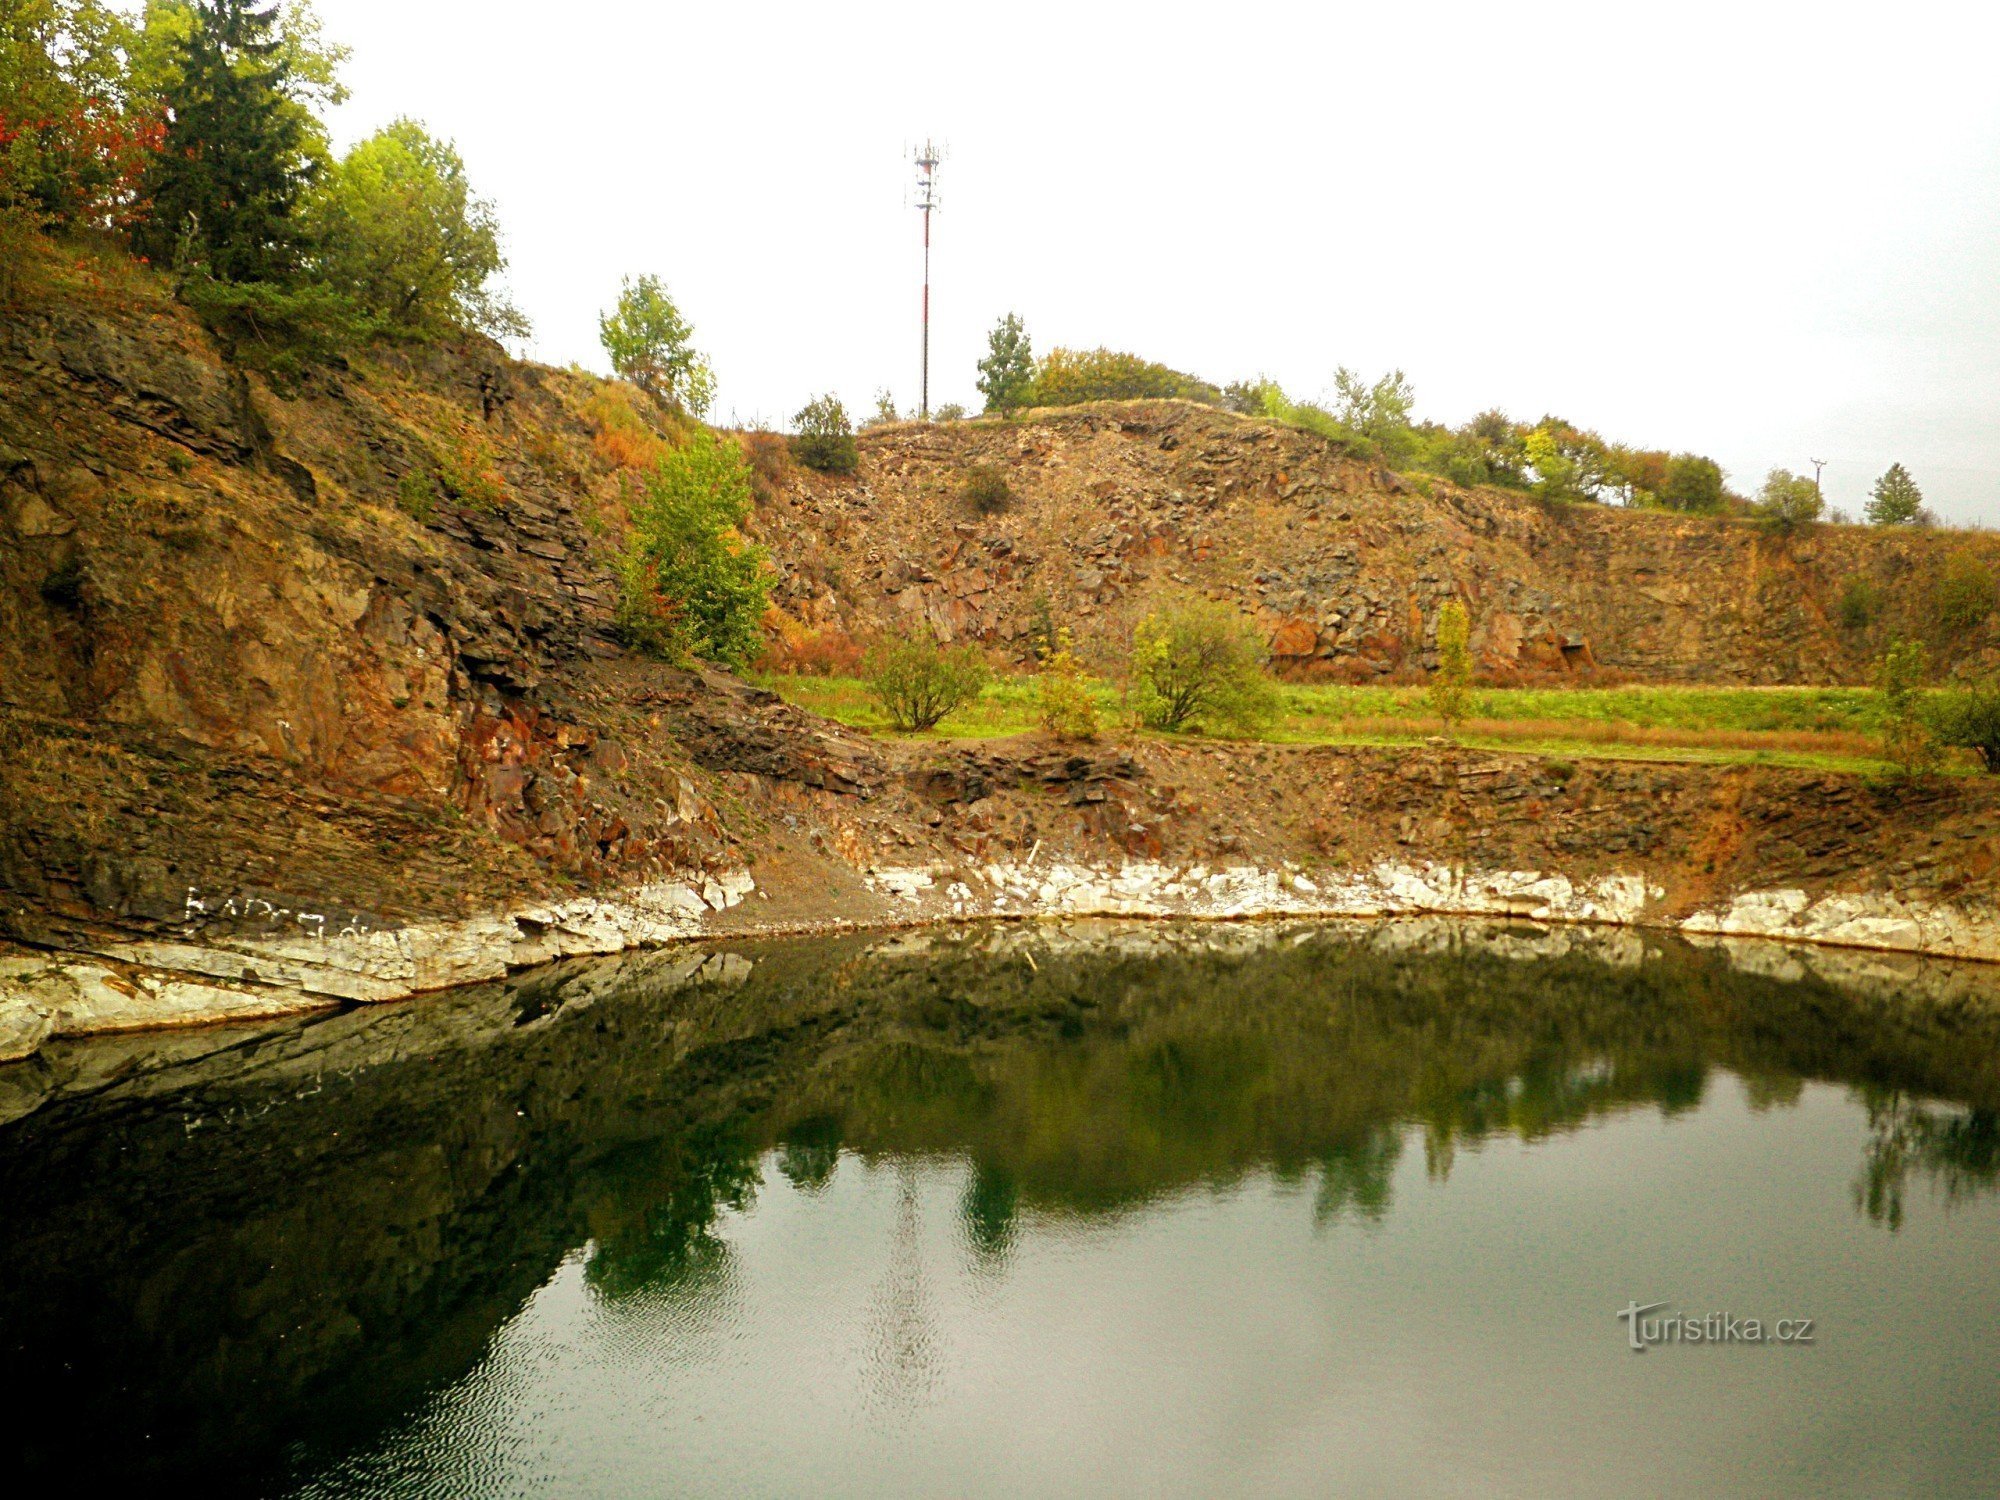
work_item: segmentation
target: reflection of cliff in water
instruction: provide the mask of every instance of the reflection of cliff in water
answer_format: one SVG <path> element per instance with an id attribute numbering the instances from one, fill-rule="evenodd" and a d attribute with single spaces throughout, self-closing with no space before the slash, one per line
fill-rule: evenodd
<path id="1" fill-rule="evenodd" d="M 1620 1109 L 1690 1110 L 1718 1068 L 1743 1076 L 1754 1102 L 1782 1105 L 1810 1078 L 1863 1090 L 1876 1125 L 1855 1192 L 1866 1212 L 1895 1224 L 1912 1171 L 1959 1195 L 1994 1183 L 2000 1008 L 1959 969 L 1853 989 L 1800 969 L 1767 974 L 1675 942 L 1435 924 L 1356 926 L 986 928 L 895 939 L 752 943 L 710 958 L 677 951 L 568 966 L 417 1005 L 274 1028 L 208 1056 L 51 1101 L 0 1133 L 1 1333 L 25 1395 L 30 1471 L 232 1463 L 244 1486 L 366 1439 L 473 1364 L 493 1331 L 580 1245 L 593 1292 L 610 1300 L 723 1286 L 729 1253 L 716 1216 L 752 1201 L 767 1168 L 809 1192 L 836 1174 L 842 1154 L 965 1159 L 962 1236 L 974 1256 L 1003 1264 L 1023 1214 L 1115 1215 L 1169 1194 L 1265 1174 L 1300 1185 L 1322 1223 L 1393 1213 L 1391 1177 L 1404 1151 L 1421 1147 L 1432 1174 L 1494 1135 L 1538 1138 Z M 889 1278 L 880 1308 L 884 1400 L 922 1380 L 923 1287 Z M 59 1049 L 40 1068 L 84 1067 Z"/>

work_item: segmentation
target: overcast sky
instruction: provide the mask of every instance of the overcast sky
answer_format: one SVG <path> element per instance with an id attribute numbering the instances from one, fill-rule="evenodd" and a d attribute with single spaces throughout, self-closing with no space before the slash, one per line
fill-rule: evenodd
<path id="1" fill-rule="evenodd" d="M 908 204 L 908 146 L 930 133 L 948 147 L 934 251 L 932 401 L 977 405 L 974 364 L 998 315 L 1019 311 L 1037 346 L 1124 347 L 1219 382 L 1265 372 L 1298 396 L 1324 393 L 1335 365 L 1408 371 L 1423 416 L 1455 423 L 1492 404 L 1521 419 L 1554 412 L 1615 439 L 1713 454 L 1745 489 L 1770 468 L 1826 459 L 1829 499 L 1857 510 L 1874 475 L 1900 459 L 1944 515 L 2000 525 L 2000 11 L 1992 4 L 1438 4 L 1164 5 L 704 4 L 318 0 L 327 34 L 355 49 L 335 135 L 342 146 L 403 113 L 454 139 L 508 227 L 514 293 L 537 327 L 530 355 L 604 368 L 594 322 L 626 272 L 664 276 L 719 373 L 718 419 L 783 423 L 811 394 L 833 388 L 861 415 L 882 386 L 913 407 L 918 387 L 919 221 Z"/>

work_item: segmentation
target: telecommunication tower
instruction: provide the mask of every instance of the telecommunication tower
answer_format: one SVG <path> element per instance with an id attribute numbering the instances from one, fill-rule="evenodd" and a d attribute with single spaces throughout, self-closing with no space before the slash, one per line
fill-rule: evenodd
<path id="1" fill-rule="evenodd" d="M 929 345 L 931 216 L 940 206 L 937 171 L 941 158 L 940 150 L 928 139 L 913 152 L 917 175 L 915 205 L 923 216 L 923 234 L 922 358 L 920 392 L 920 418 L 928 421 L 928 367 Z"/>

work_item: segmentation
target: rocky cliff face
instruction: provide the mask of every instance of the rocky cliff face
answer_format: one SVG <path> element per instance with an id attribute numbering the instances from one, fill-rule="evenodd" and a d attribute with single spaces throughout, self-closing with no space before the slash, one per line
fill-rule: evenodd
<path id="1" fill-rule="evenodd" d="M 1480 667 L 1498 681 L 1589 677 L 1717 683 L 1862 682 L 1890 635 L 1937 636 L 1926 615 L 1927 595 L 1949 553 L 1966 547 L 2000 573 L 2000 538 L 1829 526 L 1782 538 L 1749 523 L 1540 502 L 1516 493 L 1470 489 L 1357 464 L 1312 435 L 1179 402 L 1134 402 L 1038 413 L 1030 421 L 887 427 L 862 434 L 860 468 L 851 480 L 792 474 L 761 526 L 783 569 L 782 603 L 802 624 L 859 634 L 922 623 L 949 637 L 991 643 L 1024 656 L 1038 616 L 1070 627 L 1081 647 L 1113 655 L 1135 619 L 1166 591 L 1198 591 L 1234 601 L 1261 621 L 1281 670 L 1353 681 L 1418 677 L 1431 664 L 1437 606 L 1452 594 L 1468 601 Z M 2000 665 L 2000 619 L 1976 632 L 1935 641 L 1945 662 L 1965 668 Z M 1015 501 L 998 514 L 980 514 L 962 497 L 968 471 L 985 463 L 1006 473 Z M 1842 626 L 1836 605 L 1849 579 L 1871 581 L 1884 599 L 1881 616 L 1865 629 Z"/>
<path id="2" fill-rule="evenodd" d="M 612 637 L 610 567 L 633 463 L 628 399 L 590 377 L 511 363 L 490 346 L 395 348 L 281 377 L 218 347 L 142 273 L 110 267 L 0 321 L 0 1058 L 26 1054 L 51 1035 L 258 1016 L 445 988 L 535 962 L 701 933 L 1056 911 L 1471 910 L 1685 922 L 1999 958 L 1993 791 L 1969 780 L 1897 796 L 1791 773 L 1591 766 L 1557 779 L 1529 758 L 1212 746 L 903 745 L 857 737 L 721 675 L 680 672 L 625 654 Z M 1799 580 L 1862 566 L 1921 577 L 1935 544 L 1830 531 L 1781 548 L 1742 529 L 1584 511 L 1549 514 L 1521 499 L 1438 492 L 1337 461 L 1299 435 L 1210 413 L 1152 406 L 869 434 L 856 481 L 780 473 L 759 514 L 795 613 L 855 629 L 923 616 L 951 633 L 1020 646 L 1037 590 L 1098 640 L 1161 587 L 1207 586 L 1256 604 L 1301 669 L 1374 673 L 1416 666 L 1429 602 L 1451 587 L 1475 594 L 1483 652 L 1527 674 L 1609 666 L 1691 676 L 1711 649 L 1745 679 L 1848 669 Z M 968 518 L 957 495 L 963 467 L 983 457 L 1007 463 L 1022 500 L 999 518 Z M 1636 558 L 1655 569 L 1666 603 L 1629 584 Z M 1781 619 L 1763 659 L 1749 648 L 1755 619 Z M 1737 897 L 1775 888 L 1779 904 L 1733 917 Z"/>

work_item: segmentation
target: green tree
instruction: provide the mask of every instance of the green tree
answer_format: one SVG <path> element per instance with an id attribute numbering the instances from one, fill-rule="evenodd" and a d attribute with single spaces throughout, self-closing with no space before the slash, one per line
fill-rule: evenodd
<path id="1" fill-rule="evenodd" d="M 1335 400 L 1332 411 L 1337 420 L 1357 434 L 1383 447 L 1386 452 L 1395 448 L 1409 430 L 1414 400 L 1414 391 L 1401 369 L 1391 371 L 1372 383 L 1344 365 L 1337 368 L 1334 377 Z"/>
<path id="2" fill-rule="evenodd" d="M 1716 461 L 1700 455 L 1683 453 L 1674 455 L 1668 460 L 1664 479 L 1657 493 L 1660 503 L 1668 508 L 1689 513 L 1707 513 L 1719 511 L 1723 505 L 1724 475 Z"/>
<path id="3" fill-rule="evenodd" d="M 1013 312 L 1002 318 L 989 335 L 989 354 L 977 364 L 979 375 L 976 386 L 985 398 L 985 410 L 989 412 L 1010 412 L 1026 405 L 1031 396 L 1035 378 L 1035 363 L 1029 338 L 1021 319 Z"/>
<path id="4" fill-rule="evenodd" d="M 190 8 L 192 23 L 171 49 L 163 99 L 167 121 L 164 142 L 147 175 L 153 212 L 135 239 L 146 254 L 230 282 L 281 281 L 297 269 L 302 236 L 293 210 L 320 170 L 324 142 L 304 101 L 311 95 L 311 81 L 301 78 L 278 30 L 276 9 L 252 9 L 252 0 L 206 0 Z"/>
<path id="5" fill-rule="evenodd" d="M 2000 775 L 2000 680 L 1990 680 L 1947 695 L 1938 715 L 1938 736 L 1944 744 L 1973 750 L 1989 774 Z"/>
<path id="6" fill-rule="evenodd" d="M 1455 735 L 1457 727 L 1466 718 L 1469 705 L 1472 663 L 1469 647 L 1469 617 L 1464 603 L 1454 597 L 1443 604 L 1438 615 L 1436 631 L 1438 665 L 1428 687 L 1431 706 L 1442 722 L 1447 736 Z"/>
<path id="7" fill-rule="evenodd" d="M 1759 519 L 1774 530 L 1791 531 L 1819 520 L 1825 508 L 1819 487 L 1813 480 L 1780 468 L 1769 472 L 1754 505 Z"/>
<path id="8" fill-rule="evenodd" d="M 1937 741 L 1925 712 L 1923 687 L 1929 672 L 1928 653 L 1920 642 L 1898 640 L 1891 644 L 1877 665 L 1876 685 L 1882 699 L 1881 726 L 1883 756 L 1901 777 L 1907 778 L 1928 773 L 1937 763 Z"/>
<path id="9" fill-rule="evenodd" d="M 1567 500 L 1595 499 L 1611 475 L 1610 450 L 1597 434 L 1577 427 L 1558 417 L 1547 416 L 1521 439 L 1525 461 L 1535 476 L 1535 492 L 1550 499 Z"/>
<path id="10" fill-rule="evenodd" d="M 488 284 L 506 266 L 493 206 L 471 192 L 462 160 L 451 143 L 432 138 L 417 122 L 402 118 L 352 148 L 309 196 L 304 212 L 315 242 L 314 266 L 321 281 L 348 295 L 368 314 L 395 327 L 426 333 L 464 327 L 497 336 L 526 336 L 527 320 Z"/>
<path id="11" fill-rule="evenodd" d="M 1866 520 L 1876 525 L 1907 525 L 1916 522 L 1922 514 L 1923 494 L 1906 469 L 1899 463 L 1893 463 L 1875 482 L 1865 509 Z"/>
<path id="12" fill-rule="evenodd" d="M 858 452 L 850 419 L 838 397 L 830 393 L 811 401 L 794 416 L 797 432 L 792 441 L 793 456 L 805 466 L 829 473 L 850 474 L 858 463 Z"/>
<path id="13" fill-rule="evenodd" d="M 617 623 L 629 645 L 677 662 L 692 656 L 736 666 L 748 660 L 761 644 L 761 621 L 768 602 L 767 558 L 763 549 L 746 540 L 739 529 L 752 509 L 749 471 L 739 445 L 698 427 L 655 464 L 633 513 L 630 532 L 619 565 L 621 591 Z"/>
<path id="14" fill-rule="evenodd" d="M 1172 733 L 1186 728 L 1256 730 L 1275 714 L 1278 697 L 1264 670 L 1269 650 L 1254 625 L 1231 608 L 1206 601 L 1187 601 L 1149 614 L 1136 628 L 1131 663 L 1132 698 L 1142 723 Z"/>
<path id="15" fill-rule="evenodd" d="M 658 276 L 646 275 L 624 279 L 615 309 L 600 317 L 600 338 L 616 372 L 674 409 L 698 416 L 705 414 L 713 398 L 715 382 L 708 360 L 692 347 L 692 330 Z"/>

